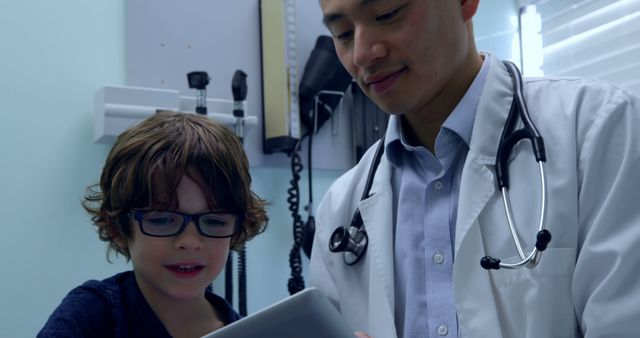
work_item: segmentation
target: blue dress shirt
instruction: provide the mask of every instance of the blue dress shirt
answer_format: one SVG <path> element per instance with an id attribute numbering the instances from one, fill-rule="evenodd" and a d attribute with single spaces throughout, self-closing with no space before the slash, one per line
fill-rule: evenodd
<path id="1" fill-rule="evenodd" d="M 393 167 L 392 173 L 395 235 L 394 247 L 395 320 L 399 337 L 458 337 L 458 328 L 452 284 L 453 262 L 453 247 L 460 180 L 471 137 L 475 115 L 490 63 L 485 61 L 469 89 L 444 123 L 436 137 L 434 154 L 421 146 L 410 146 L 403 130 L 402 117 L 395 115 L 391 116 L 386 134 L 385 154 Z"/>

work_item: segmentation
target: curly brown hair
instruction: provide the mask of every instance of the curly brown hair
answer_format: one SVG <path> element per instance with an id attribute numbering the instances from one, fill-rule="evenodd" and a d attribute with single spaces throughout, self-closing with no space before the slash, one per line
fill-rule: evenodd
<path id="1" fill-rule="evenodd" d="M 118 245 L 116 241 L 132 239 L 132 231 L 128 214 L 130 210 L 140 208 L 157 209 L 176 208 L 178 204 L 176 190 L 183 175 L 187 175 L 197 183 L 205 194 L 209 207 L 222 209 L 240 216 L 240 230 L 231 239 L 232 248 L 238 250 L 250 239 L 265 230 L 268 219 L 265 209 L 266 202 L 251 191 L 248 160 L 239 139 L 227 128 L 202 115 L 164 111 L 160 111 L 119 135 L 106 160 L 99 183 L 88 187 L 82 205 L 88 211 L 101 239 L 108 243 L 107 260 L 114 251 L 130 260 L 129 250 Z"/>

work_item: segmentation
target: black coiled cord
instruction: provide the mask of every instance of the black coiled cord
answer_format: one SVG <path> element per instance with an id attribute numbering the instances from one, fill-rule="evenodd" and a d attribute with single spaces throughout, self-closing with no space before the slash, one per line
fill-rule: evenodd
<path id="1" fill-rule="evenodd" d="M 287 200 L 293 221 L 293 235 L 294 243 L 289 255 L 289 261 L 291 269 L 291 275 L 288 282 L 288 292 L 292 295 L 304 289 L 305 285 L 302 273 L 301 249 L 304 239 L 304 223 L 299 213 L 300 195 L 299 186 L 300 174 L 303 169 L 299 152 L 302 141 L 308 134 L 305 133 L 299 140 L 290 154 L 291 160 L 292 179 L 290 181 L 290 188 L 287 190 L 288 196 Z"/>
<path id="2" fill-rule="evenodd" d="M 228 256 L 225 268 L 225 299 L 231 306 L 233 303 L 233 253 L 230 249 Z"/>
<path id="3" fill-rule="evenodd" d="M 247 316 L 247 307 L 246 274 L 246 250 L 244 244 L 238 253 L 238 289 L 238 294 L 239 314 L 244 317 Z"/>

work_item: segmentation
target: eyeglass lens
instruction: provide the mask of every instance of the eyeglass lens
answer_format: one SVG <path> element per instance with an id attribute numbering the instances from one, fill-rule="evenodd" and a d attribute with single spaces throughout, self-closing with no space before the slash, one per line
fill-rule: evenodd
<path id="1" fill-rule="evenodd" d="M 161 236 L 170 236 L 179 234 L 183 225 L 190 220 L 186 218 L 190 218 L 197 222 L 196 224 L 203 235 L 214 237 L 228 237 L 232 236 L 235 230 L 236 223 L 236 219 L 235 215 L 226 213 L 208 213 L 191 216 L 169 211 L 150 211 L 145 213 L 142 219 L 142 225 L 144 232 L 150 235 Z"/>

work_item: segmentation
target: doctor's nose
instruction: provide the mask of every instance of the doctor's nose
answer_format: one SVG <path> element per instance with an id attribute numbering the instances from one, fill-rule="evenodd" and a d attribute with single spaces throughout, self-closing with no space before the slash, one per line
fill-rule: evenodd
<path id="1" fill-rule="evenodd" d="M 356 66 L 361 67 L 368 67 L 376 63 L 377 61 L 385 56 L 387 52 L 385 45 L 370 31 L 364 30 L 356 30 L 354 34 L 353 49 L 353 61 Z"/>

